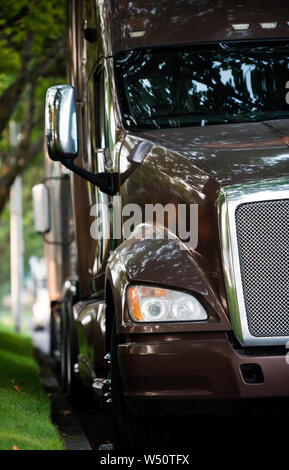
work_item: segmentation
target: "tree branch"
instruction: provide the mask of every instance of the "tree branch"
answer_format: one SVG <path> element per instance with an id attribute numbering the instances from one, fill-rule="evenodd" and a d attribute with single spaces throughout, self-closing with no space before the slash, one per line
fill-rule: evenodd
<path id="1" fill-rule="evenodd" d="M 14 162 L 3 169 L 4 171 L 0 179 L 0 214 L 5 206 L 9 198 L 10 193 L 10 189 L 15 180 L 18 175 L 22 173 L 29 161 L 31 159 L 42 151 L 43 145 L 43 138 L 41 137 L 34 142 L 34 143 L 30 145 L 26 142 L 21 142 L 16 149 L 12 159 L 10 154 L 10 163 L 13 159 Z"/>
<path id="2" fill-rule="evenodd" d="M 4 92 L 0 98 L 0 134 L 6 126 L 11 116 L 15 110 L 17 105 L 24 90 L 29 80 L 30 72 L 28 66 L 32 56 L 33 38 L 33 33 L 28 33 L 26 42 L 25 46 L 21 55 L 21 64 L 22 64 L 20 72 L 17 78 Z"/>
<path id="3" fill-rule="evenodd" d="M 6 19 L 6 22 L 0 25 L 0 31 L 2 31 L 6 29 L 6 28 L 10 28 L 14 26 L 17 22 L 20 18 L 21 19 L 29 14 L 29 7 L 26 5 L 21 8 L 18 13 L 17 13 L 13 16 L 11 18 L 7 19 L 2 16 L 1 19 Z"/>
<path id="4" fill-rule="evenodd" d="M 38 78 L 45 75 L 53 65 L 57 57 L 65 51 L 65 39 L 61 37 L 57 44 L 47 52 L 46 56 L 39 59 L 30 71 L 29 66 L 32 55 L 33 38 L 32 34 L 28 37 L 21 59 L 22 66 L 19 74 L 17 78 L 4 92 L 0 98 L 0 134 L 6 126 L 11 116 L 15 110 L 18 104 L 22 94 L 28 82 L 33 82 Z"/>
<path id="5" fill-rule="evenodd" d="M 31 145 L 31 136 L 35 121 L 35 104 L 34 87 L 32 83 L 29 87 L 28 92 L 26 119 L 25 123 L 22 129 L 22 136 L 21 140 L 15 149 L 10 152 L 3 163 L 1 170 L 0 187 L 0 214 L 3 209 L 9 197 L 10 188 L 14 181 L 17 175 L 21 173 L 31 158 L 38 154 L 42 150 L 43 142 L 43 138 L 41 137 L 33 143 Z"/>

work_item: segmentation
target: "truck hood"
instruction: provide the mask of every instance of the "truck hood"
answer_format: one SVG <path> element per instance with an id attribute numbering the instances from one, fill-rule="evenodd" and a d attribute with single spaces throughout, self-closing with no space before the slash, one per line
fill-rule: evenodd
<path id="1" fill-rule="evenodd" d="M 140 133 L 141 138 L 149 141 L 155 145 L 162 146 L 173 152 L 177 153 L 205 171 L 221 185 L 228 185 L 271 178 L 289 176 L 289 119 L 282 119 L 262 122 L 218 125 L 211 125 L 203 127 L 193 127 L 157 130 Z"/>

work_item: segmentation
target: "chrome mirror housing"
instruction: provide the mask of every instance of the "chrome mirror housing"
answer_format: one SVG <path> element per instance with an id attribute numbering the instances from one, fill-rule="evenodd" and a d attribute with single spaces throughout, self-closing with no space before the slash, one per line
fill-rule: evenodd
<path id="1" fill-rule="evenodd" d="M 49 88 L 46 93 L 45 116 L 45 134 L 48 153 L 50 158 L 55 161 L 62 161 L 67 159 L 71 160 L 77 157 L 78 151 L 77 120 L 76 107 L 76 100 L 75 91 L 73 87 L 69 85 L 58 85 Z"/>
<path id="2" fill-rule="evenodd" d="M 74 164 L 73 160 L 77 157 L 78 153 L 77 119 L 76 108 L 76 97 L 74 88 L 69 85 L 59 85 L 51 87 L 47 90 L 45 112 L 45 134 L 48 153 L 50 158 L 55 161 L 59 161 L 67 168 L 98 187 L 104 193 L 110 195 L 116 194 L 118 186 L 118 173 L 114 173 L 104 172 L 95 174 L 86 170 L 82 167 Z"/>

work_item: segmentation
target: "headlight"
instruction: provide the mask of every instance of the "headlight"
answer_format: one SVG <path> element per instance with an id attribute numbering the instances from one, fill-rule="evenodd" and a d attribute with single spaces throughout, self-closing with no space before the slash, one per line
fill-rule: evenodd
<path id="1" fill-rule="evenodd" d="M 132 319 L 138 322 L 165 322 L 188 321 L 201 321 L 209 319 L 207 313 L 199 301 L 193 296 L 185 293 L 167 289 L 143 286 L 130 286 L 128 289 L 128 306 L 130 315 Z"/>

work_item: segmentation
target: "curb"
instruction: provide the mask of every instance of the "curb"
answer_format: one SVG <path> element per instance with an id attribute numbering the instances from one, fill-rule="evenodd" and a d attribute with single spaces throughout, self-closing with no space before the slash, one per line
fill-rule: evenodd
<path id="1" fill-rule="evenodd" d="M 35 356 L 40 367 L 41 374 L 41 379 L 44 387 L 51 400 L 51 417 L 53 424 L 55 424 L 60 432 L 65 450 L 92 450 L 90 444 L 77 419 L 74 415 L 71 407 L 66 398 L 62 392 L 54 372 L 55 366 L 53 359 L 43 354 L 39 349 L 35 348 Z"/>

